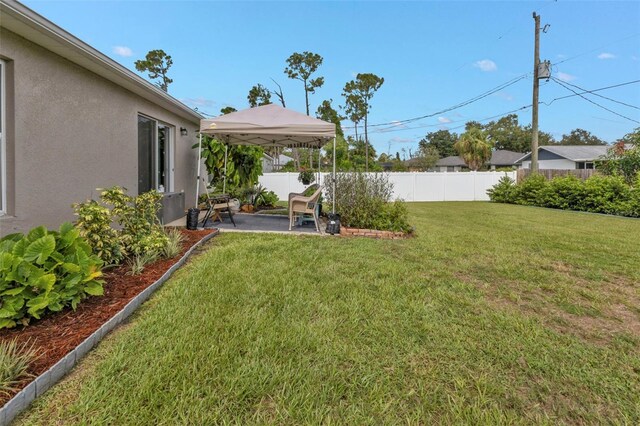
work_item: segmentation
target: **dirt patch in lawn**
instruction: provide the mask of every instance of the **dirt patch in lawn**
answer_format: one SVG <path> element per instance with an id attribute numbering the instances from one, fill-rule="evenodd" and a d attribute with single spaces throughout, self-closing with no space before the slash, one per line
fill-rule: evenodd
<path id="1" fill-rule="evenodd" d="M 531 287 L 517 281 L 502 281 L 499 286 L 485 282 L 467 274 L 455 274 L 459 280 L 475 285 L 485 296 L 489 304 L 498 308 L 518 312 L 524 315 L 537 318 L 547 326 L 561 333 L 574 335 L 596 344 L 609 344 L 618 334 L 627 334 L 640 339 L 640 310 L 634 307 L 640 306 L 640 297 L 637 284 L 628 279 L 619 277 L 610 277 L 599 283 L 589 282 L 579 278 L 574 278 L 575 292 L 568 300 L 561 302 L 555 300 L 555 293 L 546 287 Z M 595 290 L 601 299 L 596 308 L 579 293 L 581 288 Z M 563 264 L 557 263 L 552 267 L 559 272 L 567 272 L 572 269 Z"/>
<path id="2" fill-rule="evenodd" d="M 0 395 L 0 406 L 6 402 L 33 379 L 47 370 L 76 347 L 123 308 L 132 299 L 156 281 L 194 245 L 204 237 L 215 231 L 211 230 L 194 231 L 181 230 L 184 236 L 181 254 L 170 259 L 161 259 L 146 266 L 142 274 L 134 276 L 126 274 L 129 270 L 125 264 L 104 272 L 104 296 L 86 298 L 80 303 L 75 311 L 68 309 L 47 316 L 40 320 L 33 320 L 32 325 L 0 330 L 0 341 L 16 340 L 17 342 L 32 345 L 39 357 L 31 364 L 28 372 L 32 377 L 23 381 L 12 395 Z"/>

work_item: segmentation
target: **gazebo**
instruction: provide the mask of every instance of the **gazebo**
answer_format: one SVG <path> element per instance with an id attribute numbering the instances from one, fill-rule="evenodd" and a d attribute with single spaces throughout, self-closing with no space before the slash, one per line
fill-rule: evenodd
<path id="1" fill-rule="evenodd" d="M 270 104 L 231 113 L 210 119 L 201 119 L 198 155 L 198 182 L 196 190 L 196 206 L 198 202 L 201 170 L 201 150 L 202 136 L 206 135 L 214 137 L 228 146 L 233 145 L 251 145 L 263 147 L 314 148 L 319 149 L 333 139 L 332 197 L 333 201 L 332 212 L 335 213 L 335 177 L 336 171 L 335 150 L 336 140 L 335 125 L 274 104 Z M 225 149 L 225 170 L 227 161 Z"/>

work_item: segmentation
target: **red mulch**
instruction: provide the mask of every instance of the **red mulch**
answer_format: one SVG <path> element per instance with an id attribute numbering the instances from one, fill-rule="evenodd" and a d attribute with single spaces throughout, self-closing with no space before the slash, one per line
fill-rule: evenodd
<path id="1" fill-rule="evenodd" d="M 19 343 L 27 342 L 33 344 L 39 356 L 30 367 L 29 372 L 33 377 L 24 381 L 13 395 L 0 396 L 0 406 L 7 402 L 17 392 L 30 383 L 32 379 L 43 373 L 76 347 L 124 307 L 132 299 L 157 280 L 174 264 L 183 256 L 185 252 L 204 237 L 214 231 L 210 230 L 195 231 L 181 230 L 184 236 L 183 247 L 181 254 L 171 259 L 162 259 L 146 266 L 142 274 L 135 276 L 127 275 L 128 268 L 124 265 L 104 271 L 104 295 L 86 298 L 78 306 L 76 311 L 69 309 L 43 317 L 40 321 L 33 319 L 30 326 L 0 330 L 0 341 L 16 339 Z"/>

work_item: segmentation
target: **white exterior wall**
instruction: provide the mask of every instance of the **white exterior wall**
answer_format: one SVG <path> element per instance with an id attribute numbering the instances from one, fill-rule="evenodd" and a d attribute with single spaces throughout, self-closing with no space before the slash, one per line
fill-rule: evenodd
<path id="1" fill-rule="evenodd" d="M 465 172 L 457 173 L 419 172 L 401 173 L 397 172 L 387 173 L 389 180 L 394 186 L 394 198 L 400 198 L 406 201 L 486 201 L 490 199 L 485 192 L 496 184 L 505 175 L 516 180 L 516 171 L 511 172 Z M 281 200 L 286 200 L 291 192 L 304 192 L 305 186 L 297 180 L 299 173 L 270 173 L 259 177 L 259 181 L 267 190 L 274 191 Z M 321 184 L 325 184 L 325 190 L 331 190 L 330 173 L 322 173 Z"/>
<path id="2" fill-rule="evenodd" d="M 541 169 L 564 170 L 572 170 L 576 168 L 575 162 L 567 159 L 555 159 L 553 160 L 539 160 L 538 163 L 539 164 L 538 168 Z M 529 169 L 531 161 L 527 160 L 522 162 L 522 168 Z"/>

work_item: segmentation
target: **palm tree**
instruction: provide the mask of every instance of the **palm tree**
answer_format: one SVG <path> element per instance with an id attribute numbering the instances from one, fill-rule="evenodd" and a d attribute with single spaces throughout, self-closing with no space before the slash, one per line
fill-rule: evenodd
<path id="1" fill-rule="evenodd" d="M 476 171 L 482 167 L 491 157 L 492 149 L 491 143 L 487 141 L 486 135 L 484 133 L 480 128 L 472 127 L 461 135 L 459 139 L 454 145 L 454 147 L 463 160 L 471 170 Z"/>

